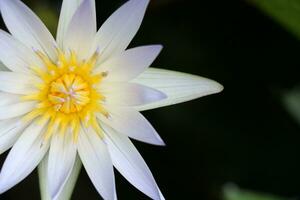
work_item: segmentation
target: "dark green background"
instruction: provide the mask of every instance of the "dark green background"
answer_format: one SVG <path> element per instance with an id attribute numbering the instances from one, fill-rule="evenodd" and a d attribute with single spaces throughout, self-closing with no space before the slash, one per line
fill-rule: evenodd
<path id="1" fill-rule="evenodd" d="M 160 43 L 164 45 L 164 50 L 152 66 L 191 73 L 217 80 L 225 86 L 225 90 L 220 94 L 206 97 L 194 101 L 150 111 L 144 113 L 166 142 L 167 147 L 157 147 L 135 142 L 138 148 L 151 169 L 162 191 L 167 199 L 196 199 L 207 200 L 222 199 L 222 188 L 225 183 L 234 183 L 243 188 L 289 197 L 299 197 L 300 164 L 299 155 L 300 128 L 282 105 L 281 93 L 299 83 L 300 43 L 297 39 L 254 7 L 250 1 L 234 0 L 223 1 L 181 0 L 152 0 L 141 29 L 131 46 Z M 20 184 L 1 196 L 0 199 L 40 199 L 36 171 Z M 38 12 L 51 27 L 55 27 L 55 17 L 59 12 L 61 0 L 26 0 L 26 4 Z M 73 196 L 73 200 L 100 199 L 83 169 Z M 116 182 L 119 199 L 147 199 L 116 172 Z M 98 21 L 99 25 L 116 9 L 126 1 L 122 0 L 97 0 Z M 5 154 L 0 159 L 4 160 Z"/>

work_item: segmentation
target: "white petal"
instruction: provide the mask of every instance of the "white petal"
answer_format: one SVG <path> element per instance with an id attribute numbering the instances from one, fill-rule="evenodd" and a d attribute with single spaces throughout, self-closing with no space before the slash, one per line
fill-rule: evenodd
<path id="1" fill-rule="evenodd" d="M 98 32 L 96 36 L 94 47 L 92 49 L 94 52 L 97 48 L 102 58 L 102 61 L 114 54 L 116 55 L 120 53 L 126 49 L 133 38 L 137 32 L 141 24 L 148 4 L 149 4 L 149 0 L 131 0 L 126 3 L 109 17 L 106 22 L 102 25 Z"/>
<path id="2" fill-rule="evenodd" d="M 77 149 L 73 139 L 71 133 L 68 132 L 63 135 L 55 134 L 52 138 L 51 144 L 49 152 L 48 169 L 48 181 L 49 189 L 52 199 L 56 199 L 60 192 L 63 188 L 67 181 L 72 171 L 75 162 Z"/>
<path id="3" fill-rule="evenodd" d="M 37 123 L 32 123 L 22 134 L 8 155 L 5 161 L 1 171 L 0 178 L 0 194 L 6 191 L 21 181 L 32 172 L 44 156 L 49 146 L 49 142 L 45 141 L 43 136 L 41 132 L 45 126 Z"/>
<path id="4" fill-rule="evenodd" d="M 63 49 L 63 41 L 68 27 L 71 20 L 71 19 L 81 3 L 82 3 L 82 0 L 63 0 L 59 20 L 57 34 L 57 42 L 60 48 Z"/>
<path id="5" fill-rule="evenodd" d="M 161 100 L 167 97 L 166 96 L 166 95 L 159 91 L 145 86 L 133 83 L 121 82 L 120 83 L 114 82 L 108 82 L 104 83 L 104 82 L 100 85 L 99 92 L 105 96 L 105 100 L 106 104 L 111 105 L 132 106 L 142 105 Z"/>
<path id="6" fill-rule="evenodd" d="M 146 110 L 171 105 L 195 99 L 204 96 L 220 92 L 223 90 L 223 86 L 216 82 L 212 80 L 198 76 L 184 73 L 166 70 L 161 69 L 149 68 L 147 70 L 134 80 L 134 82 L 154 88 L 166 94 L 167 98 L 158 102 L 152 103 L 145 105 L 136 107 L 139 111 Z"/>
<path id="7" fill-rule="evenodd" d="M 160 200 L 165 200 L 165 199 L 162 193 L 158 187 L 159 192 Z"/>
<path id="8" fill-rule="evenodd" d="M 74 166 L 70 175 L 68 179 L 60 193 L 56 198 L 56 200 L 62 200 L 71 199 L 72 193 L 74 189 L 76 181 L 77 181 L 82 165 L 82 164 L 78 156 L 77 155 L 76 160 Z M 48 169 L 48 156 L 47 155 L 39 165 L 38 170 L 40 186 L 41 195 L 41 199 L 44 200 L 51 200 L 50 192 L 48 184 L 48 179 L 47 175 Z"/>
<path id="9" fill-rule="evenodd" d="M 37 90 L 34 88 L 34 84 L 37 83 L 38 79 L 37 79 L 33 76 L 31 76 L 27 74 L 12 72 L 10 72 L 0 71 L 0 91 L 16 94 L 31 94 L 35 92 Z"/>
<path id="10" fill-rule="evenodd" d="M 88 54 L 95 36 L 96 32 L 96 27 L 95 8 L 94 4 L 92 0 L 83 0 L 82 4 L 79 7 L 75 13 L 71 20 L 64 39 L 64 49 L 67 50 L 74 50 L 80 58 L 84 58 Z"/>
<path id="11" fill-rule="evenodd" d="M 8 119 L 20 116 L 25 114 L 31 111 L 35 108 L 36 104 L 36 102 L 20 102 L 22 103 L 18 103 L 9 105 L 1 106 L 0 109 L 0 120 Z"/>
<path id="12" fill-rule="evenodd" d="M 19 0 L 0 0 L 0 9 L 5 23 L 8 29 L 12 35 L 20 41 L 24 43 L 27 47 L 32 48 L 32 47 L 41 51 L 45 53 L 54 60 L 56 58 L 55 45 L 55 41 L 51 34 L 39 18 L 24 4 Z"/>
<path id="13" fill-rule="evenodd" d="M 0 31 L 0 59 L 11 71 L 23 73 L 31 73 L 29 67 L 36 65 L 34 66 L 41 64 L 39 60 L 35 54 L 34 54 L 33 50 L 25 46 L 20 42 L 7 33 L 1 30 Z"/>
<path id="14" fill-rule="evenodd" d="M 115 182 L 114 177 L 113 166 L 105 143 L 95 132 L 91 131 L 87 132 L 81 131 L 79 135 L 78 142 L 78 152 L 83 164 L 86 171 L 98 192 L 106 200 L 113 200 L 115 192 Z"/>
<path id="15" fill-rule="evenodd" d="M 140 141 L 156 145 L 164 145 L 163 141 L 155 130 L 152 126 L 139 112 L 132 108 L 125 107 L 107 106 L 106 108 L 108 111 L 110 116 L 107 118 L 103 116 L 99 116 L 99 119 L 111 127 L 115 130 L 132 138 Z"/>
<path id="16" fill-rule="evenodd" d="M 112 81 L 128 81 L 135 78 L 149 67 L 156 58 L 162 49 L 162 45 L 153 45 L 151 46 L 144 46 L 130 49 L 125 51 L 120 54 L 109 59 L 105 62 L 100 65 L 95 71 L 95 73 L 108 72 L 107 80 Z"/>
<path id="17" fill-rule="evenodd" d="M 0 154 L 1 154 L 13 146 L 13 145 L 19 137 L 27 125 L 28 124 L 24 122 L 23 123 L 21 118 L 16 118 L 12 119 L 0 121 Z"/>
<path id="18" fill-rule="evenodd" d="M 134 146 L 128 138 L 127 136 L 118 133 L 104 126 L 105 132 L 106 132 L 107 142 L 108 148 L 114 165 L 119 172 L 133 185 L 138 189 L 153 199 L 164 199 L 160 197 L 159 190 L 150 170 L 149 169 L 141 156 Z"/>
<path id="19" fill-rule="evenodd" d="M 13 104 L 20 102 L 20 95 L 12 94 L 8 93 L 0 92 L 0 107 L 3 106 Z"/>

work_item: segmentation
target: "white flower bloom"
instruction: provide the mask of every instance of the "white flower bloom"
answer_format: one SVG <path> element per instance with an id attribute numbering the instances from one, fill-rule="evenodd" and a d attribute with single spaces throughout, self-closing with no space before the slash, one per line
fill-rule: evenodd
<path id="1" fill-rule="evenodd" d="M 96 27 L 95 0 L 63 0 L 56 41 L 37 16 L 19 0 L 0 0 L 0 9 L 5 23 L 11 34 L 0 30 L 0 58 L 1 62 L 0 81 L 0 154 L 12 147 L 2 168 L 0 175 L 0 193 L 3 193 L 21 181 L 39 165 L 40 182 L 42 191 L 42 199 L 69 199 L 82 163 L 96 189 L 104 199 L 116 199 L 115 183 L 113 166 L 132 184 L 152 199 L 164 199 L 148 167 L 129 139 L 130 138 L 156 145 L 165 144 L 152 126 L 138 111 L 145 110 L 178 103 L 219 92 L 223 89 L 221 85 L 211 80 L 196 76 L 149 67 L 161 50 L 161 45 L 144 46 L 126 50 L 140 26 L 149 0 L 130 0 L 113 14 L 97 32 Z"/>

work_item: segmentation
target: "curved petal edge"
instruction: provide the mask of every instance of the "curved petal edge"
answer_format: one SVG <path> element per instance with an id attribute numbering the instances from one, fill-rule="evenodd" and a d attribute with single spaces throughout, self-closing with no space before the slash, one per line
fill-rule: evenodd
<path id="1" fill-rule="evenodd" d="M 156 108 L 180 103 L 188 101 L 195 99 L 212 94 L 219 93 L 224 89 L 222 85 L 215 81 L 202 77 L 185 73 L 167 70 L 155 68 L 149 68 L 137 78 L 133 80 L 133 82 L 157 89 L 167 95 L 167 98 L 160 101 L 140 106 L 135 107 L 137 110 L 142 111 Z"/>

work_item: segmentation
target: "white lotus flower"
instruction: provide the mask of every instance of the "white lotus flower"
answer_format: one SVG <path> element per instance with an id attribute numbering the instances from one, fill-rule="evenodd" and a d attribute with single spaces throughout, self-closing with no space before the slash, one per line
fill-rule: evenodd
<path id="1" fill-rule="evenodd" d="M 12 35 L 0 30 L 0 59 L 8 71 L 0 71 L 0 154 L 12 147 L 1 170 L 0 179 L 0 193 L 3 193 L 21 181 L 39 165 L 40 182 L 42 191 L 42 199 L 69 199 L 82 163 L 96 189 L 104 199 L 116 199 L 115 183 L 113 166 L 133 185 L 152 199 L 164 199 L 150 171 L 141 156 L 130 141 L 128 137 L 155 145 L 164 145 L 163 141 L 151 125 L 138 111 L 145 110 L 178 103 L 222 91 L 222 86 L 214 81 L 196 76 L 154 68 L 147 69 L 161 51 L 161 45 L 144 46 L 126 50 L 141 24 L 149 0 L 130 0 L 112 15 L 97 32 L 94 0 L 64 0 L 60 16 L 56 42 L 45 26 L 35 14 L 19 0 L 0 0 L 0 8 L 5 24 Z"/>

